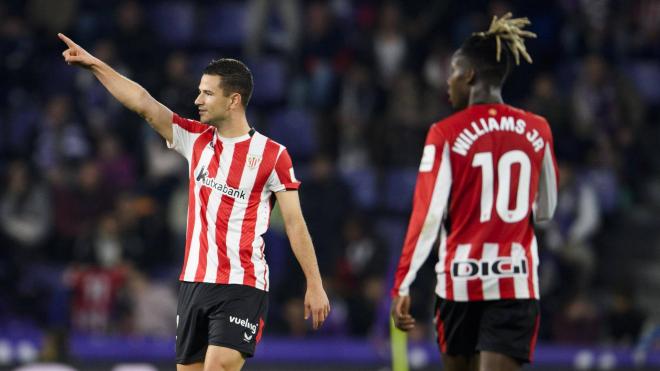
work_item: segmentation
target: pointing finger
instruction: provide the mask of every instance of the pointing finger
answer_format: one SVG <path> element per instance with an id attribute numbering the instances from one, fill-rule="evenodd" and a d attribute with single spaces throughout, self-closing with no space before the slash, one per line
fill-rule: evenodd
<path id="1" fill-rule="evenodd" d="M 74 47 L 78 45 L 69 38 L 63 34 L 62 33 L 58 33 L 58 37 L 66 44 L 70 47 Z"/>

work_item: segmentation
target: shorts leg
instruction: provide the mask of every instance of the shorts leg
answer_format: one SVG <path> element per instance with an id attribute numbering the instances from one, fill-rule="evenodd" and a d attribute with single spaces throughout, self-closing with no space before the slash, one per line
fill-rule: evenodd
<path id="1" fill-rule="evenodd" d="M 539 325 L 539 302 L 535 300 L 500 300 L 487 302 L 483 312 L 477 348 L 480 351 L 491 351 L 509 356 L 523 363 L 527 363 L 532 361 Z"/>
<path id="2" fill-rule="evenodd" d="M 186 282 L 181 282 L 179 292 L 177 309 L 176 348 L 176 362 L 179 364 L 187 364 L 201 362 L 204 360 L 208 344 L 207 334 L 208 330 L 208 323 L 203 306 L 197 299 L 203 287 L 196 283 Z"/>
<path id="3" fill-rule="evenodd" d="M 254 355 L 257 343 L 260 341 L 265 322 L 268 305 L 268 293 L 252 287 L 237 285 L 231 285 L 226 292 L 227 299 L 219 309 L 211 312 L 209 316 L 208 339 L 209 344 L 235 349 L 242 353 L 244 357 L 248 358 Z"/>
<path id="4" fill-rule="evenodd" d="M 438 298 L 436 303 L 435 318 L 435 322 L 437 334 L 437 340 L 441 353 L 453 356 L 465 356 L 469 357 L 473 355 L 477 352 L 476 347 L 479 334 L 479 326 L 481 315 L 482 302 L 457 302 Z"/>

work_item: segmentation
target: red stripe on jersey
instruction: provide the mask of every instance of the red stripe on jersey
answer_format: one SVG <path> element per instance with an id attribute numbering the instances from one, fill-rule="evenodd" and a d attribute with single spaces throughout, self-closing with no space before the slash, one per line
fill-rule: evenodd
<path id="1" fill-rule="evenodd" d="M 447 300 L 454 300 L 453 283 L 453 279 L 451 274 L 452 264 L 455 258 L 457 251 L 458 246 L 455 244 L 451 244 L 447 243 L 447 257 L 445 263 L 445 272 L 446 292 L 445 290 Z"/>
<path id="2" fill-rule="evenodd" d="M 532 257 L 532 248 L 534 236 L 532 230 L 531 236 L 525 240 L 530 241 L 525 247 L 525 255 L 526 259 L 528 280 L 529 294 L 529 298 L 537 298 L 534 288 L 534 278 L 536 270 Z M 528 232 L 527 236 L 531 235 Z"/>
<path id="3" fill-rule="evenodd" d="M 267 281 L 268 274 L 268 266 L 269 265 L 265 264 L 264 274 L 263 273 L 264 286 L 264 290 L 268 291 L 268 279 Z M 265 263 L 265 255 L 264 253 L 265 243 L 262 243 L 261 248 L 260 246 L 261 258 L 264 262 Z"/>
<path id="4" fill-rule="evenodd" d="M 193 238 L 192 234 L 194 229 L 195 219 L 195 194 L 194 190 L 195 184 L 195 178 L 194 171 L 198 163 L 204 148 L 211 139 L 213 134 L 213 130 L 209 130 L 198 137 L 194 144 L 190 166 L 189 185 L 190 188 L 189 195 L 187 228 L 186 239 L 186 243 L 184 259 L 182 271 L 180 275 L 180 280 L 184 280 L 185 272 L 189 256 L 191 242 Z"/>
<path id="5" fill-rule="evenodd" d="M 186 119 L 181 117 L 174 112 L 172 122 L 177 125 L 181 127 L 185 130 L 189 132 L 196 133 L 202 133 L 210 127 L 207 125 L 201 124 L 200 122 L 193 120 Z"/>
<path id="6" fill-rule="evenodd" d="M 201 187 L 199 196 L 200 200 L 200 208 L 199 217 L 201 221 L 200 244 L 199 258 L 196 272 L 194 280 L 197 282 L 203 281 L 206 273 L 208 250 L 208 229 L 207 210 L 209 198 L 212 191 L 210 187 Z M 215 144 L 215 153 L 208 165 L 208 177 L 212 179 L 216 177 L 219 166 L 219 161 L 220 155 L 223 149 L 219 139 Z"/>
<path id="7" fill-rule="evenodd" d="M 227 241 L 228 225 L 235 201 L 235 199 L 223 194 L 217 213 L 216 226 L 216 239 L 218 247 L 218 271 L 216 277 L 216 282 L 221 283 L 228 283 L 231 270 L 231 265 L 228 256 L 228 248 Z M 237 189 L 240 187 L 240 181 L 244 168 L 249 146 L 251 141 L 246 141 L 235 144 L 233 156 L 227 178 L 226 184 L 231 187 Z"/>
<path id="8" fill-rule="evenodd" d="M 262 160 L 259 167 L 248 203 L 249 207 L 246 210 L 241 232 L 240 249 L 239 253 L 241 265 L 244 269 L 244 275 L 243 284 L 251 286 L 255 285 L 256 279 L 254 267 L 252 260 L 253 246 L 252 246 L 255 236 L 257 213 L 260 203 L 261 194 L 266 183 L 275 164 L 276 159 L 280 146 L 271 140 L 267 140 L 263 152 Z"/>
<path id="9" fill-rule="evenodd" d="M 500 298 L 515 298 L 516 294 L 515 289 L 514 277 L 505 277 L 498 280 L 499 284 Z M 512 243 L 499 243 L 498 246 L 498 257 L 510 257 L 512 252 Z"/>
<path id="10" fill-rule="evenodd" d="M 479 301 L 483 300 L 484 296 L 483 289 L 483 282 L 481 278 L 476 278 L 467 280 L 467 293 L 469 301 Z M 481 245 L 474 245 L 470 246 L 470 251 L 468 255 L 468 259 L 473 259 L 479 262 L 482 260 L 484 245 L 480 244 Z"/>

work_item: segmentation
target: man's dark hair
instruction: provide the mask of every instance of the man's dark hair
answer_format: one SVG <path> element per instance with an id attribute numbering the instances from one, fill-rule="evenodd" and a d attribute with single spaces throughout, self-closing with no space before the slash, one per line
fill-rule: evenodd
<path id="1" fill-rule="evenodd" d="M 209 75 L 216 75 L 221 77 L 220 86 L 224 91 L 226 97 L 231 93 L 236 93 L 240 94 L 243 107 L 247 108 L 253 89 L 253 77 L 251 72 L 245 64 L 238 60 L 227 58 L 212 60 L 202 73 Z"/>
<path id="2" fill-rule="evenodd" d="M 494 35 L 486 35 L 474 34 L 467 39 L 459 49 L 459 53 L 467 58 L 470 64 L 475 70 L 477 79 L 493 85 L 502 85 L 506 80 L 512 68 L 511 53 L 507 45 L 502 46 L 503 51 L 499 62 L 496 58 L 496 49 L 497 51 L 496 39 Z"/>
<path id="3" fill-rule="evenodd" d="M 521 29 L 531 23 L 527 18 L 513 18 L 510 12 L 500 18 L 494 16 L 488 31 L 475 33 L 468 38 L 459 49 L 459 53 L 465 56 L 475 69 L 477 79 L 496 85 L 503 84 L 512 68 L 512 59 L 519 65 L 521 54 L 529 64 L 533 62 L 527 51 L 524 42 L 524 38 L 536 38 L 535 33 Z"/>

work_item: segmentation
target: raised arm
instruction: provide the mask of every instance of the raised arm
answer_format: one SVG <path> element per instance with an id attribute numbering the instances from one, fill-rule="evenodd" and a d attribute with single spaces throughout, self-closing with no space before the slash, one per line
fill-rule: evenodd
<path id="1" fill-rule="evenodd" d="M 319 328 L 327 317 L 329 313 L 330 309 L 329 301 L 323 287 L 315 253 L 311 239 L 301 211 L 298 193 L 297 191 L 275 192 L 275 194 L 281 210 L 287 234 L 293 251 L 306 277 L 307 287 L 305 298 L 305 320 L 312 314 L 313 320 L 313 325 L 314 329 Z"/>
<path id="2" fill-rule="evenodd" d="M 91 71 L 95 76 L 116 99 L 126 107 L 140 115 L 164 138 L 169 142 L 172 142 L 172 114 L 171 110 L 164 106 L 150 95 L 143 87 L 131 80 L 123 76 L 108 65 L 85 50 L 63 34 L 59 33 L 58 37 L 67 45 L 67 49 L 62 53 L 65 61 L 70 65 L 76 65 L 82 67 Z"/>

